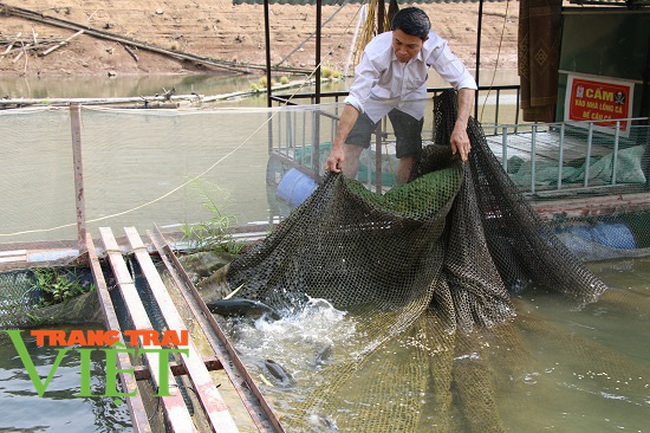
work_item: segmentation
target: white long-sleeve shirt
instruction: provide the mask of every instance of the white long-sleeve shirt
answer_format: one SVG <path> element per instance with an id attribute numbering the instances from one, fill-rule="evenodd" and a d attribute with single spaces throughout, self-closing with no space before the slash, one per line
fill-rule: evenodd
<path id="1" fill-rule="evenodd" d="M 397 108 L 417 119 L 423 118 L 427 98 L 426 85 L 429 67 L 433 67 L 436 72 L 457 90 L 464 88 L 477 89 L 475 81 L 462 62 L 448 47 L 447 41 L 431 30 L 418 54 L 406 63 L 399 62 L 392 47 L 393 31 L 379 34 L 366 46 L 361 60 L 355 70 L 355 79 L 344 102 L 353 106 L 361 113 L 365 112 L 374 122 L 378 121 L 392 109 Z"/>

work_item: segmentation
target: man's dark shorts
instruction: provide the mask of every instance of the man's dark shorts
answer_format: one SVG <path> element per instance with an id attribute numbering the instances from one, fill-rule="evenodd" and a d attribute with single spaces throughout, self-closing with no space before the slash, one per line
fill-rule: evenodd
<path id="1" fill-rule="evenodd" d="M 411 155 L 418 156 L 422 148 L 422 140 L 421 136 L 423 125 L 423 119 L 418 120 L 407 114 L 397 109 L 393 109 L 388 114 L 396 136 L 396 154 L 397 158 Z M 370 146 L 371 137 L 377 126 L 365 113 L 361 113 L 352 129 L 348 135 L 345 143 L 357 145 L 366 149 Z"/>

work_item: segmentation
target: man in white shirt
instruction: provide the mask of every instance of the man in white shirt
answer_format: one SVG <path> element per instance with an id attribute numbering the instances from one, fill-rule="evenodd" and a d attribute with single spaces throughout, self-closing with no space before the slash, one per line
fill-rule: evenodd
<path id="1" fill-rule="evenodd" d="M 355 70 L 355 78 L 345 103 L 331 151 L 325 166 L 326 170 L 343 173 L 349 177 L 356 178 L 361 152 L 370 145 L 371 135 L 380 120 L 388 114 L 396 136 L 396 155 L 399 159 L 397 183 L 402 184 L 409 181 L 413 164 L 419 156 L 422 146 L 421 134 L 427 97 L 426 86 L 429 66 L 433 68 L 458 91 L 458 113 L 450 144 L 453 154 L 459 153 L 462 160 L 466 160 L 471 147 L 466 131 L 468 119 L 473 105 L 476 83 L 460 59 L 451 52 L 446 41 L 430 29 L 430 21 L 425 12 L 418 8 L 410 7 L 401 10 L 393 17 L 392 31 L 379 34 L 365 48 L 361 61 Z"/>

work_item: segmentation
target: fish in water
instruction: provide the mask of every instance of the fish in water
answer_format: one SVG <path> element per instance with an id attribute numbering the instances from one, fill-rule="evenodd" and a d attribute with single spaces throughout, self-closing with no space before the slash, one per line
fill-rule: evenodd
<path id="1" fill-rule="evenodd" d="M 318 354 L 314 362 L 314 367 L 324 366 L 330 363 L 332 356 L 332 344 L 328 344 L 321 349 Z"/>
<path id="2" fill-rule="evenodd" d="M 267 359 L 263 362 L 265 367 L 272 376 L 279 380 L 283 387 L 288 387 L 293 385 L 293 378 L 281 365 L 271 359 Z"/>
<path id="3" fill-rule="evenodd" d="M 224 316 L 248 316 L 258 318 L 265 314 L 275 320 L 281 319 L 282 317 L 275 309 L 259 301 L 243 298 L 230 298 L 228 299 L 223 299 L 207 303 L 207 307 L 212 313 Z"/>
<path id="4" fill-rule="evenodd" d="M 311 414 L 308 418 L 310 424 L 318 429 L 318 431 L 327 431 L 338 432 L 339 428 L 334 420 L 327 416 L 319 414 Z"/>

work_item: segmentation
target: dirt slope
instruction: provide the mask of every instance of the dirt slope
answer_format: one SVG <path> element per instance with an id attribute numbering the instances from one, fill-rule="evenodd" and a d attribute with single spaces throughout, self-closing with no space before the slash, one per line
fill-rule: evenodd
<path id="1" fill-rule="evenodd" d="M 199 56 L 246 63 L 265 64 L 263 6 L 234 5 L 228 0 L 9 0 L 4 3 L 125 36 L 164 48 L 185 51 Z M 0 14 L 0 73 L 20 75 L 89 74 L 175 74 L 205 72 L 221 73 L 220 69 L 208 69 L 188 61 L 173 60 L 159 54 L 137 50 L 137 61 L 118 43 L 81 35 L 70 41 L 68 45 L 42 57 L 31 54 L 18 56 L 17 52 L 2 56 L 11 41 L 18 39 L 26 41 L 69 38 L 74 31 Z M 481 56 L 481 65 L 486 68 L 495 65 L 501 40 L 499 68 L 516 68 L 516 50 L 518 2 L 485 2 Z M 476 33 L 479 6 L 475 3 L 440 3 L 420 6 L 429 13 L 434 30 L 449 40 L 450 46 L 472 69 L 475 65 Z M 301 5 L 271 5 L 272 62 L 280 62 L 315 30 L 315 6 Z M 358 4 L 348 4 L 341 8 L 337 6 L 323 6 L 323 23 L 336 14 L 323 28 L 322 56 L 324 65 L 343 70 L 357 23 Z M 314 37 L 285 61 L 284 65 L 310 69 L 314 67 Z"/>

